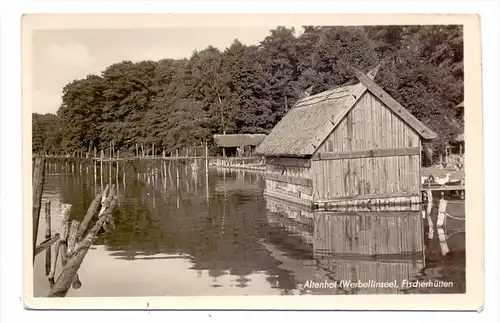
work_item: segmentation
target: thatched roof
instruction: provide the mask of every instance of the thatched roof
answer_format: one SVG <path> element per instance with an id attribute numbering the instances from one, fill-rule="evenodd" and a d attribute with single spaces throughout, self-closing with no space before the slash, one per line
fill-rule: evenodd
<path id="1" fill-rule="evenodd" d="M 340 112 L 340 108 L 352 92 L 355 86 L 351 85 L 335 89 L 301 99 L 282 119 L 274 128 L 268 137 L 261 144 L 256 151 L 257 154 L 276 156 L 303 156 L 312 155 L 315 151 L 317 146 L 321 140 L 317 135 L 320 129 L 324 128 Z"/>
<path id="2" fill-rule="evenodd" d="M 462 133 L 458 135 L 454 138 L 455 143 L 456 142 L 461 142 L 465 141 L 464 134 L 465 133 Z"/>
<path id="3" fill-rule="evenodd" d="M 275 127 L 263 142 L 256 148 L 256 154 L 267 156 L 298 157 L 307 157 L 313 155 L 321 144 L 336 127 L 348 112 L 353 108 L 357 101 L 365 92 L 369 91 L 378 98 L 396 114 L 407 123 L 424 139 L 429 140 L 434 139 L 438 136 L 431 130 L 419 121 L 376 84 L 373 80 L 378 69 L 378 67 L 367 74 L 355 70 L 356 75 L 360 82 L 356 84 L 338 87 L 318 94 L 300 99 Z"/>
<path id="4" fill-rule="evenodd" d="M 266 138 L 266 134 L 228 134 L 224 135 L 219 133 L 218 135 L 214 135 L 214 139 L 217 145 L 217 146 L 227 148 L 231 147 L 250 146 L 257 146 Z"/>

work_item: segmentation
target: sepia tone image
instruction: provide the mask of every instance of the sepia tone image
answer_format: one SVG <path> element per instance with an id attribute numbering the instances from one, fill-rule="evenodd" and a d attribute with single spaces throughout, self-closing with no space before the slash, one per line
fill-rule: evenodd
<path id="1" fill-rule="evenodd" d="M 466 199 L 466 178 L 465 109 L 475 109 L 464 101 L 464 30 L 461 24 L 327 25 L 329 24 L 293 24 L 266 26 L 176 26 L 157 28 L 34 29 L 30 34 L 30 94 L 32 193 L 32 281 L 34 298 L 208 296 L 466 294 Z"/>

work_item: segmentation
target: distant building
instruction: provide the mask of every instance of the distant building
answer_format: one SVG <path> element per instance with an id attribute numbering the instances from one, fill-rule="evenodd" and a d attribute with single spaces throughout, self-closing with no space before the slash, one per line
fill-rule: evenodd
<path id="1" fill-rule="evenodd" d="M 420 180 L 421 150 L 421 141 L 431 141 L 437 137 L 436 133 L 418 120 L 373 81 L 378 67 L 367 74 L 355 70 L 359 83 L 343 86 L 300 99 L 275 127 L 262 143 L 257 148 L 255 153 L 264 156 L 266 160 L 266 187 L 265 194 L 322 210 L 341 210 L 347 206 L 355 206 L 370 209 L 376 206 L 410 206 L 421 202 Z"/>
<path id="2" fill-rule="evenodd" d="M 214 140 L 216 144 L 225 156 L 230 156 L 247 157 L 252 155 L 256 147 L 266 138 L 266 134 L 218 134 L 214 136 Z"/>

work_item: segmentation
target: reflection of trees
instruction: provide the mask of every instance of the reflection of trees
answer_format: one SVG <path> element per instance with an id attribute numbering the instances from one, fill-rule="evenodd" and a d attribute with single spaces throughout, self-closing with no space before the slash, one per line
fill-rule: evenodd
<path id="1" fill-rule="evenodd" d="M 216 186 L 221 187 L 222 179 L 211 173 L 209 183 L 210 196 L 208 205 L 204 195 L 205 187 L 197 187 L 205 184 L 203 172 L 199 172 L 198 185 L 194 185 L 194 175 L 181 166 L 179 173 L 179 188 L 176 187 L 176 172 L 173 166 L 167 173 L 167 184 L 161 175 L 149 184 L 132 176 L 128 177 L 126 189 L 119 189 L 123 195 L 119 206 L 114 213 L 116 227 L 101 237 L 96 243 L 105 245 L 117 257 L 121 259 L 133 260 L 142 255 L 152 255 L 160 253 L 175 254 L 190 254 L 193 265 L 191 268 L 199 273 L 206 271 L 215 281 L 227 272 L 236 277 L 234 281 L 235 286 L 244 287 L 250 283 L 248 276 L 257 271 L 271 275 L 270 283 L 274 286 L 290 289 L 294 288 L 294 281 L 288 272 L 278 268 L 279 262 L 269 255 L 258 240 L 268 234 L 265 202 L 262 196 L 262 184 L 257 178 L 246 175 L 255 185 L 250 185 L 247 181 L 244 186 L 238 186 L 237 181 L 242 182 L 235 174 L 226 176 L 225 180 L 231 190 L 215 192 Z M 75 206 L 78 214 L 84 215 L 94 196 L 93 179 L 88 182 L 82 180 L 78 186 L 70 179 L 64 189 L 68 202 Z M 143 165 L 135 169 L 152 170 Z M 184 181 L 193 181 L 188 186 Z M 177 207 L 177 197 L 179 197 L 179 207 Z"/>

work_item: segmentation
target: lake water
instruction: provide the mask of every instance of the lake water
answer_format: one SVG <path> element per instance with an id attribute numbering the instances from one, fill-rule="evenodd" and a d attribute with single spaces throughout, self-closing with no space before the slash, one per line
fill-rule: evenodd
<path id="1" fill-rule="evenodd" d="M 207 177 L 201 159 L 196 172 L 189 163 L 167 162 L 121 163 L 109 170 L 108 165 L 104 165 L 102 181 L 98 166 L 96 175 L 92 164 L 73 167 L 59 163 L 48 164 L 42 202 L 51 201 L 52 231 L 59 232 L 61 203 L 72 204 L 71 219 L 82 220 L 95 194 L 108 184 L 116 184 L 119 196 L 119 204 L 114 213 L 115 228 L 100 237 L 87 254 L 79 270 L 81 288 L 69 290 L 67 297 L 172 296 L 337 294 L 406 293 L 465 293 L 465 222 L 459 219 L 448 218 L 443 229 L 429 235 L 427 225 L 424 230 L 425 253 L 413 255 L 394 255 L 389 259 L 348 255 L 318 253 L 319 233 L 330 234 L 324 222 L 341 215 L 331 214 L 320 222 L 313 220 L 318 216 L 306 211 L 302 212 L 283 202 L 269 200 L 263 196 L 265 181 L 257 172 L 211 169 Z M 51 289 L 45 273 L 45 252 L 36 256 L 34 274 L 34 296 L 46 296 Z M 398 287 L 344 285 L 348 280 L 365 282 L 374 281 L 397 281 Z M 456 218 L 465 217 L 463 199 L 449 201 L 448 212 Z M 401 281 L 424 282 L 429 280 L 447 282 L 449 287 L 401 286 Z M 42 206 L 37 242 L 44 240 L 45 226 Z M 320 288 L 311 288 L 311 282 L 328 283 Z"/>

